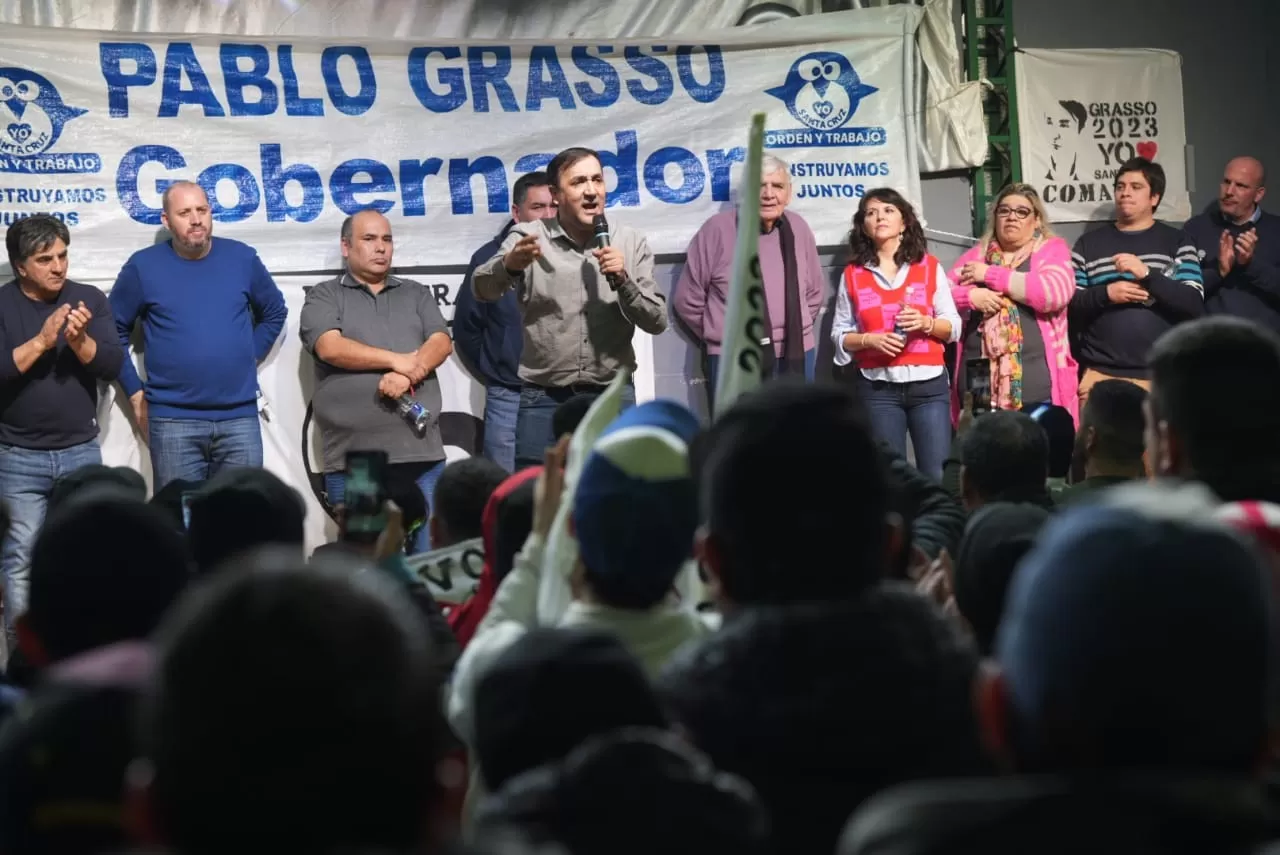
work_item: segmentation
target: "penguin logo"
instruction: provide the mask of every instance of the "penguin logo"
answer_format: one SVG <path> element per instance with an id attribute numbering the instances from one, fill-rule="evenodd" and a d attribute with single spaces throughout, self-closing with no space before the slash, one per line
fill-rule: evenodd
<path id="1" fill-rule="evenodd" d="M 75 108 L 64 104 L 58 90 L 47 78 L 25 69 L 14 67 L 0 67 L 0 154 L 23 157 L 41 154 L 49 150 L 57 141 L 65 124 L 72 119 L 86 113 L 87 109 Z"/>
<path id="2" fill-rule="evenodd" d="M 799 59 L 791 66 L 784 84 L 765 91 L 784 102 L 792 116 L 806 126 L 815 130 L 828 131 L 841 127 L 854 115 L 862 99 L 876 92 L 878 88 L 864 84 L 846 56 L 833 52 L 821 51 L 807 54 Z"/>

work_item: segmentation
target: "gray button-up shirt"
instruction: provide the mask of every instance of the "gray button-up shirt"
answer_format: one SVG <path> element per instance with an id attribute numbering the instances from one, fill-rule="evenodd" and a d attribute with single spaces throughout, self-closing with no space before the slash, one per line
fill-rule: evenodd
<path id="1" fill-rule="evenodd" d="M 414 397 L 430 410 L 430 424 L 424 436 L 419 436 L 378 390 L 383 371 L 349 371 L 328 364 L 315 356 L 316 379 L 312 405 L 323 443 L 323 462 L 325 472 L 342 471 L 347 450 L 386 450 L 390 463 L 426 462 L 446 459 L 438 424 L 442 403 L 440 384 L 434 371 L 415 390 Z M 316 341 L 326 332 L 337 329 L 344 337 L 369 346 L 401 353 L 417 351 L 433 333 L 447 333 L 447 327 L 430 288 L 412 281 L 388 275 L 384 289 L 376 294 L 347 274 L 315 285 L 307 294 L 300 318 L 300 339 L 314 357 Z"/>
<path id="2" fill-rule="evenodd" d="M 610 242 L 624 254 L 626 278 L 616 292 L 611 288 L 592 253 L 594 246 L 579 247 L 566 233 L 556 217 L 516 225 L 505 238 L 496 256 L 478 267 L 473 276 L 473 291 L 479 300 L 496 302 L 509 289 L 515 287 L 523 321 L 523 351 L 519 374 L 524 383 L 559 388 L 579 384 L 609 384 L 622 366 L 634 371 L 637 363 L 632 341 L 636 327 L 655 336 L 668 328 L 666 302 L 653 279 L 653 256 L 643 235 L 630 227 L 610 225 Z M 514 277 L 503 267 L 503 258 L 525 235 L 537 235 L 543 255 Z"/>

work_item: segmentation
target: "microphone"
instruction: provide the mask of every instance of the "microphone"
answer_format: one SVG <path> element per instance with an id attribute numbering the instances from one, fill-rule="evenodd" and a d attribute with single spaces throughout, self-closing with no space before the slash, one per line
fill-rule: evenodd
<path id="1" fill-rule="evenodd" d="M 593 241 L 596 249 L 608 248 L 611 244 L 608 222 L 604 214 L 596 214 L 593 219 Z M 605 274 L 611 289 L 616 291 L 622 282 L 621 278 L 617 273 Z"/>

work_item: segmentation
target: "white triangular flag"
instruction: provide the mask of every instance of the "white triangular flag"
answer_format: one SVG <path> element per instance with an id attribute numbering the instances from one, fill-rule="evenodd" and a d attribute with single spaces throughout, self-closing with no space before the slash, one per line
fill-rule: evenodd
<path id="1" fill-rule="evenodd" d="M 758 240 L 760 228 L 760 192 L 765 114 L 757 113 L 752 116 L 746 159 L 742 175 L 734 257 L 727 297 L 726 322 L 715 394 L 714 412 L 718 418 L 741 395 L 762 384 L 763 347 L 772 347 L 771 334 L 764 321 L 765 297 L 758 255 Z"/>
<path id="2" fill-rule="evenodd" d="M 597 397 L 573 434 L 567 454 L 562 497 L 545 548 L 537 598 L 537 623 L 544 626 L 557 624 L 573 600 L 568 580 L 579 555 L 577 540 L 569 533 L 568 523 L 578 479 L 585 463 L 601 434 L 620 414 L 623 391 L 630 379 L 629 369 L 622 368 L 607 389 Z"/>

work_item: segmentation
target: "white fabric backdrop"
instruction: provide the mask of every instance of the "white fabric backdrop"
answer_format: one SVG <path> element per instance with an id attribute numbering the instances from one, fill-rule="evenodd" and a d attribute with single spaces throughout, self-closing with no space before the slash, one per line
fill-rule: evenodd
<path id="1" fill-rule="evenodd" d="M 1168 186 L 1156 214 L 1159 219 L 1181 224 L 1192 215 L 1186 172 L 1186 139 L 1180 54 L 1171 51 L 1150 49 L 1102 49 L 1056 50 L 1028 49 L 1017 52 L 1015 62 L 1023 181 L 1037 187 L 1053 222 L 1105 221 L 1114 218 L 1112 195 L 1116 168 L 1131 156 L 1145 156 L 1164 166 Z"/>

